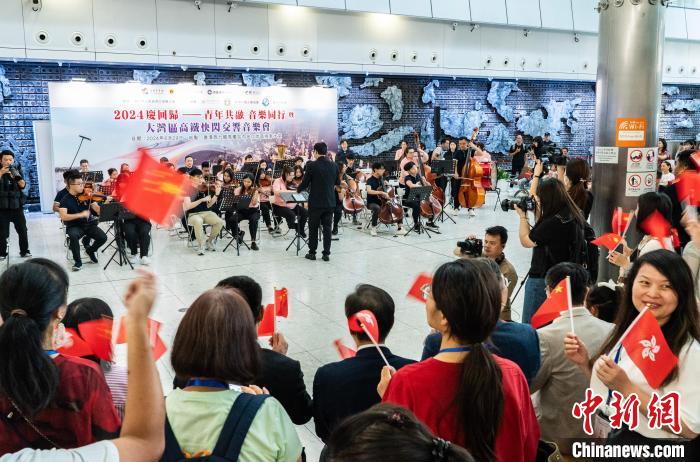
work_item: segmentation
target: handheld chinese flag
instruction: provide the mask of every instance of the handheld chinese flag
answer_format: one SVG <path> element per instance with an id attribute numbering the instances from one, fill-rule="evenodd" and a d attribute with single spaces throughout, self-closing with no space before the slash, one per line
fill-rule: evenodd
<path id="1" fill-rule="evenodd" d="M 135 214 L 147 220 L 152 220 L 162 225 L 166 225 L 172 214 L 180 214 L 183 197 L 189 193 L 190 185 L 187 175 L 181 175 L 160 164 L 151 157 L 147 150 L 139 149 L 140 157 L 137 169 L 130 177 L 129 182 L 124 191 L 122 199 L 125 207 Z"/>
<path id="2" fill-rule="evenodd" d="M 672 352 L 656 319 L 647 306 L 640 313 L 630 326 L 622 338 L 621 343 L 630 358 L 642 373 L 649 384 L 653 389 L 658 389 L 663 381 L 677 365 L 678 359 Z"/>
<path id="3" fill-rule="evenodd" d="M 694 164 L 695 164 L 696 168 L 696 169 L 700 170 L 700 150 L 697 151 L 696 151 L 691 155 L 691 159 Z"/>
<path id="4" fill-rule="evenodd" d="M 621 207 L 617 207 L 613 213 L 612 220 L 612 233 L 619 235 L 623 235 L 628 227 L 632 217 L 633 213 L 624 213 Z"/>
<path id="5" fill-rule="evenodd" d="M 657 238 L 663 247 L 666 248 L 666 240 L 671 234 L 671 225 L 656 209 L 640 225 L 642 229 L 646 234 Z"/>
<path id="6" fill-rule="evenodd" d="M 415 299 L 423 303 L 427 300 L 430 287 L 432 282 L 432 278 L 429 274 L 421 273 L 416 279 L 408 292 L 407 296 Z"/>
<path id="7" fill-rule="evenodd" d="M 352 358 L 356 355 L 356 351 L 353 349 L 343 344 L 340 339 L 334 340 L 334 345 L 339 354 L 342 359 Z"/>
<path id="8" fill-rule="evenodd" d="M 78 332 L 87 345 L 92 349 L 94 355 L 103 360 L 108 361 L 112 361 L 112 335 L 113 319 L 109 318 L 104 318 L 85 322 L 78 324 Z"/>
<path id="9" fill-rule="evenodd" d="M 58 352 L 64 355 L 78 357 L 84 357 L 93 355 L 93 350 L 78 334 L 73 328 L 65 328 L 65 340 L 62 346 L 56 349 Z"/>
<path id="10" fill-rule="evenodd" d="M 287 318 L 288 316 L 288 292 L 287 288 L 283 288 L 279 289 L 275 288 L 274 291 L 274 296 L 276 316 Z"/>
<path id="11" fill-rule="evenodd" d="M 538 328 L 550 322 L 559 317 L 561 311 L 571 309 L 569 293 L 570 291 L 570 283 L 568 277 L 559 282 L 556 287 L 552 290 L 543 304 L 538 309 L 531 319 L 531 324 L 534 328 Z"/>
<path id="12" fill-rule="evenodd" d="M 696 205 L 700 204 L 700 174 L 693 171 L 687 171 L 678 176 L 678 178 L 671 184 L 675 185 L 677 196 L 680 201 L 685 202 L 689 205 Z"/>
<path id="13" fill-rule="evenodd" d="M 159 334 L 160 329 L 162 325 L 160 322 L 149 318 L 148 321 L 148 327 L 149 339 L 152 352 L 155 361 L 159 360 L 167 350 L 167 347 Z M 117 344 L 122 344 L 126 343 L 126 324 L 123 317 L 121 318 L 117 335 L 115 342 Z"/>
<path id="14" fill-rule="evenodd" d="M 263 317 L 261 321 L 258 326 L 258 337 L 272 336 L 275 331 L 275 304 L 268 304 L 264 309 L 263 313 Z"/>
<path id="15" fill-rule="evenodd" d="M 375 315 L 369 310 L 362 310 L 355 313 L 348 318 L 348 325 L 351 332 L 360 333 L 365 333 L 372 342 L 382 358 L 385 364 L 389 367 L 391 367 L 388 362 L 378 343 L 379 335 L 379 330 L 377 321 Z"/>
<path id="16" fill-rule="evenodd" d="M 605 246 L 608 250 L 613 251 L 618 245 L 622 239 L 618 234 L 614 233 L 607 233 L 600 236 L 591 242 L 593 244 L 599 246 Z"/>

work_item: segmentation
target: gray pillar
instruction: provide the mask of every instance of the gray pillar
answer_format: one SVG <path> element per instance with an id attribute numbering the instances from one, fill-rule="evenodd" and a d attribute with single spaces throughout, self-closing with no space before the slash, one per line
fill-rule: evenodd
<path id="1" fill-rule="evenodd" d="M 599 30 L 598 65 L 596 87 L 596 122 L 595 147 L 619 147 L 616 130 L 618 118 L 646 118 L 646 146 L 657 146 L 658 116 L 660 107 L 662 79 L 665 7 L 660 0 L 604 0 L 599 3 Z M 635 210 L 637 198 L 626 193 L 628 148 L 617 148 L 618 163 L 602 163 L 594 156 L 593 181 L 594 203 L 590 222 L 598 235 L 610 231 L 612 213 L 615 206 L 623 207 L 626 211 Z M 617 277 L 618 271 L 605 260 L 607 249 L 601 249 L 599 281 Z M 629 242 L 635 245 L 639 238 L 632 227 L 627 236 Z"/>

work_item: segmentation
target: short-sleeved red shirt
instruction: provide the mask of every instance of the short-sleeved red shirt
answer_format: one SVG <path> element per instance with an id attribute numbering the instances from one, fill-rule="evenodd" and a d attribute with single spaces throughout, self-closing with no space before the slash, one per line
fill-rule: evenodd
<path id="1" fill-rule="evenodd" d="M 50 406 L 32 417 L 27 416 L 37 428 L 57 445 L 66 449 L 79 447 L 116 436 L 121 426 L 121 422 L 113 403 L 111 392 L 98 365 L 91 361 L 73 357 L 59 355 L 54 358 L 59 374 L 59 385 L 56 394 Z M 0 455 L 15 452 L 24 448 L 47 449 L 52 447 L 48 441 L 31 428 L 12 406 L 6 396 L 0 395 Z"/>
<path id="2" fill-rule="evenodd" d="M 458 427 L 454 398 L 459 386 L 462 368 L 462 363 L 449 363 L 432 358 L 421 362 L 405 366 L 394 375 L 384 396 L 383 401 L 401 405 L 411 410 L 436 436 L 450 441 L 461 446 L 465 444 L 464 435 Z M 513 362 L 493 355 L 502 372 L 502 387 L 504 399 L 503 413 L 495 441 L 495 451 L 499 462 L 531 462 L 535 460 L 540 431 L 532 403 L 526 379 L 518 366 Z"/>

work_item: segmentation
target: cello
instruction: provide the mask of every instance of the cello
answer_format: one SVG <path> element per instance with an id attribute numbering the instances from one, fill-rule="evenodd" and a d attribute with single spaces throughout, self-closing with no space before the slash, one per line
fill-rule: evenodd
<path id="1" fill-rule="evenodd" d="M 442 205 L 434 194 L 436 186 L 432 183 L 433 191 L 428 199 L 421 201 L 420 206 L 420 212 L 423 217 L 431 219 L 438 216 L 442 211 Z M 427 167 L 423 164 L 419 141 L 419 134 L 414 131 L 414 137 L 416 141 L 419 171 L 421 175 L 430 186 L 430 182 L 426 179 L 430 172 L 430 167 Z M 441 191 L 439 187 L 437 189 Z"/>
<path id="2" fill-rule="evenodd" d="M 462 181 L 458 191 L 458 198 L 460 206 L 467 208 L 474 208 L 481 207 L 485 201 L 485 191 L 482 184 L 483 169 L 479 163 L 472 158 L 474 149 L 470 148 L 468 152 L 468 156 L 461 172 L 460 177 Z M 479 131 L 478 127 L 474 129 L 471 140 L 471 144 L 475 142 Z"/>
<path id="3" fill-rule="evenodd" d="M 378 217 L 379 222 L 386 225 L 395 224 L 402 224 L 404 217 L 404 213 L 403 208 L 400 202 L 396 200 L 396 196 L 394 190 L 390 187 L 388 191 L 389 199 L 382 197 L 380 197 L 381 206 Z M 386 181 L 382 180 L 384 186 L 383 189 L 387 193 Z"/>

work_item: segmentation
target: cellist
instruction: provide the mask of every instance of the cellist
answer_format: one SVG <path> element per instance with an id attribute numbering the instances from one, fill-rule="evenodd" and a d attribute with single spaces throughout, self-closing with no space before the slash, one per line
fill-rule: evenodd
<path id="1" fill-rule="evenodd" d="M 380 212 L 383 202 L 391 200 L 391 196 L 385 190 L 385 182 L 384 178 L 385 170 L 385 165 L 381 162 L 376 162 L 372 164 L 372 174 L 367 178 L 366 185 L 366 200 L 367 208 L 372 212 L 370 232 L 371 236 L 376 237 L 377 233 L 376 228 L 377 228 Z M 398 228 L 397 235 L 402 235 L 407 234 L 402 227 L 401 223 L 397 223 Z"/>
<path id="2" fill-rule="evenodd" d="M 465 137 L 460 137 L 458 141 L 458 149 L 455 151 L 453 159 L 457 161 L 455 167 L 454 176 L 452 179 L 451 188 L 452 202 L 453 200 L 451 215 L 459 215 L 460 205 L 458 195 L 462 179 L 462 172 L 469 156 L 470 155 L 468 147 L 469 140 Z M 473 210 L 470 210 L 470 216 L 475 216 Z"/>
<path id="3" fill-rule="evenodd" d="M 412 162 L 409 162 L 403 167 L 407 174 L 405 178 L 405 186 L 406 192 L 405 196 L 406 198 L 411 188 L 431 186 L 428 182 L 419 172 L 418 165 Z M 408 201 L 404 199 L 404 205 L 411 208 L 414 225 L 414 229 L 419 233 L 421 232 L 419 220 L 420 214 L 420 201 Z M 429 217 L 428 221 L 425 226 L 434 232 L 438 232 L 439 228 L 434 222 L 434 215 Z"/>

